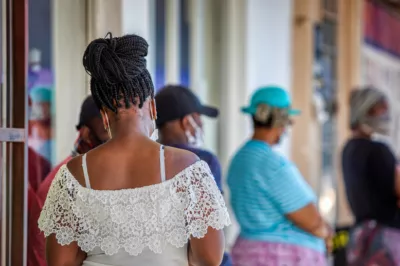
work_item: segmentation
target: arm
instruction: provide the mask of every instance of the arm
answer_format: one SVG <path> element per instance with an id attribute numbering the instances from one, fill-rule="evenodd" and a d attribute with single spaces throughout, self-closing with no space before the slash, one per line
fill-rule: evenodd
<path id="1" fill-rule="evenodd" d="M 76 266 L 81 265 L 87 255 L 79 249 L 77 242 L 80 236 L 79 231 L 81 221 L 74 212 L 74 208 L 78 191 L 70 184 L 66 178 L 65 172 L 60 169 L 57 174 L 49 190 L 46 201 L 43 207 L 38 221 L 39 229 L 43 232 L 46 237 L 46 257 L 48 266 Z"/>
<path id="2" fill-rule="evenodd" d="M 315 205 L 315 197 L 314 193 L 295 166 L 291 164 L 287 164 L 280 169 L 268 180 L 266 185 L 268 194 L 272 196 L 272 199 L 285 216 L 297 226 L 303 230 L 317 237 L 325 239 L 329 236 L 329 228 L 323 220 Z"/>
<path id="3" fill-rule="evenodd" d="M 74 242 L 68 245 L 63 246 L 59 244 L 54 234 L 53 234 L 46 238 L 46 257 L 48 266 L 81 266 L 86 257 L 86 254 L 80 250 L 76 242 Z"/>
<path id="4" fill-rule="evenodd" d="M 224 250 L 225 244 L 223 231 L 214 229 L 209 227 L 207 233 L 204 238 L 190 238 L 189 256 L 189 260 L 192 266 L 219 266 L 222 261 L 223 257 Z"/>
<path id="5" fill-rule="evenodd" d="M 223 198 L 207 165 L 202 164 L 202 167 L 196 170 L 197 174 L 195 173 L 191 179 L 191 184 L 189 188 L 190 195 L 190 202 L 186 211 L 186 218 L 188 222 L 188 230 L 190 234 L 189 259 L 191 265 L 196 266 L 219 266 L 223 258 L 225 247 L 224 236 L 222 228 L 230 224 L 230 220 Z"/>

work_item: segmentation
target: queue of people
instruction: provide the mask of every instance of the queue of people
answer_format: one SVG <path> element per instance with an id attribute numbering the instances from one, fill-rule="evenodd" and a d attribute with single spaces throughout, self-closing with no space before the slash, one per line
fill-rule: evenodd
<path id="1" fill-rule="evenodd" d="M 230 254 L 226 252 L 223 229 L 231 223 L 226 204 L 223 197 L 221 167 L 217 157 L 203 148 L 203 129 L 202 116 L 218 118 L 218 109 L 202 104 L 196 95 L 189 89 L 179 85 L 167 85 L 156 94 L 151 77 L 146 67 L 148 43 L 138 35 L 114 37 L 110 34 L 105 38 L 96 39 L 89 44 L 83 56 L 83 66 L 91 78 L 91 95 L 83 102 L 77 129 L 79 135 L 71 155 L 53 169 L 35 191 L 30 189 L 28 255 L 29 266 L 82 265 L 93 266 L 118 265 L 215 266 L 219 265 L 248 266 L 328 266 L 327 257 L 332 248 L 332 230 L 321 216 L 316 205 L 317 197 L 294 164 L 272 149 L 282 139 L 300 111 L 292 108 L 290 96 L 283 88 L 272 86 L 260 88 L 254 93 L 248 106 L 241 109 L 253 122 L 253 135 L 238 150 L 232 158 L 226 175 L 232 209 L 241 230 Z M 396 227 L 399 198 L 396 162 L 389 148 L 371 139 L 373 132 L 384 133 L 388 121 L 385 97 L 373 88 L 352 94 L 352 120 L 353 137 L 346 145 L 343 152 L 343 168 L 349 202 L 358 221 L 349 246 L 349 265 L 371 265 L 364 263 L 389 260 L 395 264 L 376 265 L 400 265 L 397 250 L 389 247 L 400 235 Z M 360 249 L 361 243 L 368 243 L 367 248 Z M 369 242 L 372 231 L 375 238 Z"/>

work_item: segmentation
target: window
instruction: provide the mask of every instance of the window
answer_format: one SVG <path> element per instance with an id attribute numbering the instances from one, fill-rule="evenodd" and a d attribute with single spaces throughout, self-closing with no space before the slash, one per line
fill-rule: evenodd
<path id="1" fill-rule="evenodd" d="M 320 195 L 319 205 L 321 212 L 328 221 L 334 222 L 335 216 L 335 196 L 336 181 L 335 154 L 337 143 L 336 131 L 337 131 L 335 112 L 337 89 L 337 33 L 338 29 L 337 24 L 337 0 L 323 0 L 322 19 L 321 23 L 316 28 L 316 40 L 315 67 L 316 71 L 314 74 L 316 80 L 315 93 L 316 98 L 320 99 L 321 104 L 317 110 L 320 123 L 322 160 L 321 165 L 321 176 L 319 186 L 319 197 Z"/>

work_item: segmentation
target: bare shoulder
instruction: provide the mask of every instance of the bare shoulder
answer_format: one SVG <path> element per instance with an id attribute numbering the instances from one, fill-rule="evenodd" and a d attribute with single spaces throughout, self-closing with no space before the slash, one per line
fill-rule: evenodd
<path id="1" fill-rule="evenodd" d="M 182 149 L 180 149 L 172 147 L 165 147 L 165 155 L 166 167 L 167 179 L 171 178 L 180 172 L 194 164 L 199 161 L 200 161 L 200 159 L 197 155 L 190 151 Z"/>
<path id="2" fill-rule="evenodd" d="M 84 185 L 85 184 L 84 179 L 82 164 L 82 155 L 79 155 L 70 160 L 66 165 L 68 170 L 75 179 L 82 185 Z"/>

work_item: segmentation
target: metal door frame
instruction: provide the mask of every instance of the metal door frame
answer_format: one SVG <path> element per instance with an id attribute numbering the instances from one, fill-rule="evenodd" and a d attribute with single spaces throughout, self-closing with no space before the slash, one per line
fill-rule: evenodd
<path id="1" fill-rule="evenodd" d="M 27 146 L 25 142 L 25 136 L 27 136 L 27 99 L 26 95 L 27 77 L 28 29 L 28 0 L 3 0 L 3 6 L 5 10 L 6 17 L 4 21 L 6 22 L 4 41 L 6 47 L 3 56 L 6 60 L 6 73 L 5 77 L 6 82 L 2 92 L 3 98 L 1 104 L 5 104 L 6 120 L 1 126 L 0 131 L 0 141 L 5 143 L 5 161 L 2 182 L 4 187 L 2 200 L 5 201 L 3 213 L 4 218 L 2 227 L 5 247 L 1 255 L 5 258 L 6 265 L 19 266 L 23 266 L 27 264 L 27 187 Z"/>

